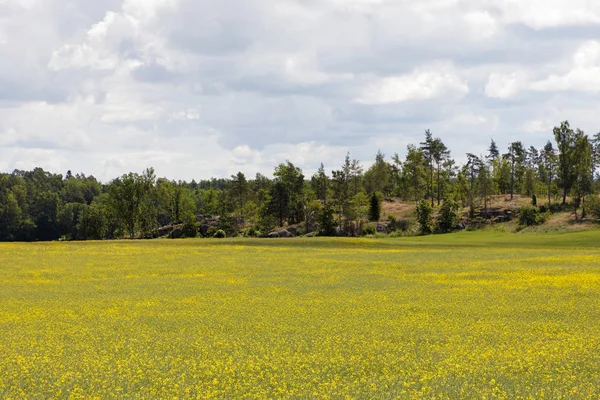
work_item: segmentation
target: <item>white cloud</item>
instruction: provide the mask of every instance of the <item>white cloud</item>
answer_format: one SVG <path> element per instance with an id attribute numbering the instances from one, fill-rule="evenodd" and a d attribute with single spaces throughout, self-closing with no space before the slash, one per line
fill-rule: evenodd
<path id="1" fill-rule="evenodd" d="M 594 1 L 584 0 L 503 0 L 500 7 L 508 23 L 520 22 L 534 29 L 540 30 L 550 28 L 565 26 L 571 26 L 595 24 L 600 24 L 600 4 Z"/>
<path id="2" fill-rule="evenodd" d="M 480 125 L 484 124 L 488 122 L 488 118 L 484 117 L 484 116 L 467 113 L 468 114 L 461 114 L 454 117 L 451 121 L 452 123 L 460 125 Z"/>
<path id="3" fill-rule="evenodd" d="M 532 133 L 544 133 L 542 132 L 548 133 L 552 132 L 553 127 L 556 125 L 556 120 L 554 123 L 548 120 L 541 120 L 535 119 L 537 120 L 532 120 L 528 121 L 524 124 L 522 128 L 525 132 Z"/>
<path id="4" fill-rule="evenodd" d="M 532 83 L 532 89 L 540 91 L 563 91 L 572 90 L 586 92 L 600 92 L 600 42 L 596 41 L 590 41 L 581 45 L 574 54 L 571 69 L 564 75 L 554 74 L 542 80 Z"/>
<path id="5" fill-rule="evenodd" d="M 465 81 L 455 75 L 451 66 L 447 65 L 441 65 L 434 69 L 426 68 L 417 68 L 412 73 L 404 75 L 383 78 L 368 86 L 357 100 L 359 103 L 368 104 L 381 104 L 402 102 L 412 100 L 421 100 L 432 99 L 440 97 L 461 97 L 465 95 L 469 92 L 469 88 Z"/>
<path id="6" fill-rule="evenodd" d="M 465 14 L 465 20 L 469 25 L 472 30 L 472 34 L 476 37 L 482 39 L 486 39 L 491 37 L 495 35 L 498 28 L 495 19 L 491 16 L 489 12 L 483 11 L 476 11 Z"/>
<path id="7" fill-rule="evenodd" d="M 160 175 L 187 179 L 229 175 L 238 171 L 271 173 L 274 165 L 288 158 L 310 172 L 323 160 L 329 169 L 340 165 L 347 149 L 368 164 L 379 147 L 387 154 L 403 153 L 407 143 L 420 142 L 423 130 L 429 127 L 448 142 L 455 155 L 488 147 L 490 132 L 512 138 L 537 132 L 568 118 L 575 124 L 593 126 L 600 89 L 600 47 L 593 25 L 599 24 L 600 3 L 582 0 L 482 1 L 454 0 L 293 0 L 244 2 L 240 0 L 104 0 L 100 2 L 45 0 L 0 0 L 0 57 L 11 62 L 0 64 L 0 167 L 4 170 L 20 167 L 51 166 L 59 171 L 78 170 L 106 179 L 153 165 Z M 44 161 L 44 157 L 54 157 L 53 165 Z M 506 103 L 488 99 L 519 100 Z"/>
<path id="8" fill-rule="evenodd" d="M 498 73 L 494 73 L 490 74 L 488 81 L 485 87 L 485 95 L 491 98 L 506 99 L 510 99 L 516 96 L 522 89 L 526 88 L 527 84 L 525 74 L 517 72 L 507 73 L 508 74 Z"/>

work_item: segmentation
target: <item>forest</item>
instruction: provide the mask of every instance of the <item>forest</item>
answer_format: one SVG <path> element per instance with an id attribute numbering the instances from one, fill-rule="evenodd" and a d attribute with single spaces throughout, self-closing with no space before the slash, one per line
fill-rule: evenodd
<path id="1" fill-rule="evenodd" d="M 421 143 L 409 145 L 403 160 L 396 154 L 388 158 L 381 150 L 377 152 L 374 162 L 367 168 L 347 154 L 340 167 L 328 173 L 323 163 L 313 176 L 305 176 L 300 168 L 287 160 L 275 166 L 272 179 L 259 173 L 251 178 L 240 172 L 227 179 L 204 179 L 188 182 L 157 178 L 152 167 L 140 173 L 130 172 L 107 182 L 100 182 L 95 177 L 69 171 L 64 176 L 41 169 L 0 174 L 0 241 L 94 240 L 128 238 L 186 237 L 263 236 L 277 228 L 295 226 L 298 234 L 356 236 L 368 233 L 368 221 L 377 222 L 381 216 L 381 203 L 391 197 L 416 204 L 416 217 L 421 227 L 420 233 L 448 232 L 453 230 L 463 211 L 471 221 L 477 212 L 492 207 L 491 200 L 496 195 L 531 197 L 534 213 L 568 209 L 573 210 L 575 218 L 585 218 L 589 214 L 600 217 L 599 199 L 594 194 L 600 191 L 600 178 L 597 173 L 600 162 L 600 133 L 590 136 L 565 121 L 553 129 L 553 136 L 542 149 L 512 141 L 504 151 L 492 140 L 486 154 L 466 154 L 465 162 L 459 166 L 444 142 L 427 129 Z"/>

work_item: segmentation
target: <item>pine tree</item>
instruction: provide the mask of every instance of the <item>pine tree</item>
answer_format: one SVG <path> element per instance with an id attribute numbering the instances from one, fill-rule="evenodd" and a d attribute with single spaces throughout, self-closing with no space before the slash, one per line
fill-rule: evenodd
<path id="1" fill-rule="evenodd" d="M 370 202 L 369 215 L 369 220 L 372 222 L 376 222 L 380 220 L 381 212 L 381 204 L 376 192 L 373 192 L 371 198 Z"/>

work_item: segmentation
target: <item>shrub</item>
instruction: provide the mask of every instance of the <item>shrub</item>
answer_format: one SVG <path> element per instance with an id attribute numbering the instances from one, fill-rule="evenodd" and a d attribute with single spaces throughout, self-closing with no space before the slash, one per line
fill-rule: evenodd
<path id="1" fill-rule="evenodd" d="M 588 197 L 586 201 L 586 208 L 588 213 L 593 217 L 597 219 L 600 219 L 600 199 L 597 195 L 593 195 Z"/>
<path id="2" fill-rule="evenodd" d="M 428 234 L 432 232 L 434 227 L 433 218 L 433 208 L 427 200 L 422 199 L 418 203 L 416 208 L 416 212 L 417 220 L 419 224 L 420 228 L 422 234 Z"/>
<path id="3" fill-rule="evenodd" d="M 254 237 L 258 236 L 257 233 L 256 229 L 254 227 L 250 227 L 245 230 L 243 234 L 244 237 Z"/>
<path id="4" fill-rule="evenodd" d="M 467 231 L 475 231 L 482 228 L 481 227 L 486 223 L 486 221 L 482 216 L 478 216 L 470 219 L 466 228 Z"/>
<path id="5" fill-rule="evenodd" d="M 544 223 L 547 219 L 549 213 L 542 213 L 538 207 L 532 206 L 524 206 L 519 209 L 518 221 L 521 226 L 529 226 L 540 225 Z"/>
<path id="6" fill-rule="evenodd" d="M 189 238 L 194 238 L 197 236 L 198 232 L 198 227 L 195 216 L 189 216 L 185 218 L 185 220 L 182 229 L 183 236 Z"/>
<path id="7" fill-rule="evenodd" d="M 454 201 L 446 200 L 443 204 L 440 209 L 439 216 L 437 222 L 437 230 L 444 233 L 453 231 L 458 223 L 458 216 L 457 212 L 459 208 L 458 204 Z"/>
<path id="8" fill-rule="evenodd" d="M 221 229 L 219 229 L 214 235 L 213 237 L 216 238 L 226 238 L 226 236 L 227 236 L 225 231 Z"/>
<path id="9" fill-rule="evenodd" d="M 370 224 L 365 224 L 362 229 L 362 234 L 366 236 L 367 235 L 374 235 L 377 233 L 377 229 L 375 224 L 369 223 Z"/>
<path id="10" fill-rule="evenodd" d="M 214 226 L 210 226 L 207 231 L 205 237 L 209 238 L 214 237 L 218 230 L 218 228 Z"/>

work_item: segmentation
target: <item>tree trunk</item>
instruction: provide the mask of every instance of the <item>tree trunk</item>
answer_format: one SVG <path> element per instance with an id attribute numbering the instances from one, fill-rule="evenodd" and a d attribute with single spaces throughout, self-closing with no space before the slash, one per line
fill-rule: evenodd
<path id="1" fill-rule="evenodd" d="M 430 168 L 431 172 L 430 177 L 430 190 L 431 202 L 431 206 L 434 207 L 434 197 L 433 181 L 434 175 L 433 164 L 430 164 Z"/>
<path id="2" fill-rule="evenodd" d="M 563 187 L 563 199 L 562 204 L 565 205 L 566 205 L 567 190 L 566 186 L 564 189 Z"/>
<path id="3" fill-rule="evenodd" d="M 513 165 L 511 169 L 511 189 L 510 187 L 511 194 L 511 200 L 513 200 L 514 190 L 514 162 Z"/>
<path id="4" fill-rule="evenodd" d="M 437 203 L 439 207 L 440 205 L 440 194 L 441 190 L 440 173 L 440 169 L 438 164 L 437 173 Z"/>

